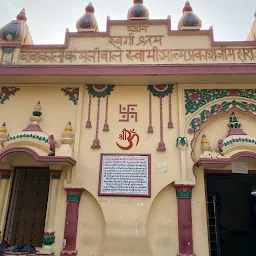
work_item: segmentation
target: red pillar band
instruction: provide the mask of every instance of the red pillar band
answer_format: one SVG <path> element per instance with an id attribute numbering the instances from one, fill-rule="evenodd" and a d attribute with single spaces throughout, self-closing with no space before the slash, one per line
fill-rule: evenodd
<path id="1" fill-rule="evenodd" d="M 78 214 L 79 206 L 81 195 L 84 189 L 80 188 L 66 188 L 67 194 L 67 207 L 66 212 L 65 227 L 64 234 L 65 246 L 62 251 L 60 256 L 75 256 L 77 255 L 76 244 L 77 232 L 78 218 Z"/>
<path id="2" fill-rule="evenodd" d="M 176 191 L 178 207 L 178 223 L 179 245 L 179 252 L 176 256 L 195 256 L 193 246 L 192 224 L 191 200 L 192 196 L 192 192 L 193 186 L 189 185 L 174 185 Z"/>

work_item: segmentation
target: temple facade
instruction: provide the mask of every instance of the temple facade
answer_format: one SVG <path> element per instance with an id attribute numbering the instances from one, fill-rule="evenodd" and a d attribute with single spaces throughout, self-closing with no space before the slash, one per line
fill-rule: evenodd
<path id="1" fill-rule="evenodd" d="M 24 8 L 8 25 L 1 24 L 0 35 L 0 237 L 0 249 L 4 255 L 118 256 L 122 255 L 133 256 L 223 256 L 254 255 L 254 246 L 256 235 L 256 29 L 256 16 L 246 41 L 215 42 L 212 27 L 207 30 L 202 30 L 202 22 L 188 1 L 181 8 L 181 18 L 177 25 L 172 24 L 170 15 L 167 19 L 150 20 L 150 11 L 142 0 L 134 0 L 124 20 L 111 20 L 108 16 L 106 31 L 99 32 L 94 5 L 89 3 L 76 23 L 77 32 L 66 31 L 64 45 L 34 45 L 27 23 L 27 16 Z"/>

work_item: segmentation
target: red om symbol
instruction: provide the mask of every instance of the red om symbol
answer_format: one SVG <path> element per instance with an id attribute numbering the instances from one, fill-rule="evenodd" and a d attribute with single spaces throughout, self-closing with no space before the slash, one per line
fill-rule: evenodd
<path id="1" fill-rule="evenodd" d="M 136 139 L 136 145 L 134 146 L 137 146 L 139 142 L 139 136 L 136 132 L 135 129 L 131 129 L 130 131 L 124 128 L 120 134 L 118 138 L 119 140 L 123 140 L 128 142 L 130 144 L 127 146 L 122 146 L 116 142 L 117 146 L 121 149 L 124 150 L 128 150 L 132 148 L 133 146 L 133 139 Z"/>

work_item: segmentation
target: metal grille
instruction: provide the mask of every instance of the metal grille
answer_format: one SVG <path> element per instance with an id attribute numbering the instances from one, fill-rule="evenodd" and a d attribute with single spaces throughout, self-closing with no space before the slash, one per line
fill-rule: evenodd
<path id="1" fill-rule="evenodd" d="M 45 221 L 47 206 L 50 177 L 49 169 L 45 168 L 16 168 L 15 170 L 11 193 L 5 231 L 4 239 L 8 241 L 11 245 L 22 244 L 28 244 L 37 247 L 41 247 L 44 230 Z"/>

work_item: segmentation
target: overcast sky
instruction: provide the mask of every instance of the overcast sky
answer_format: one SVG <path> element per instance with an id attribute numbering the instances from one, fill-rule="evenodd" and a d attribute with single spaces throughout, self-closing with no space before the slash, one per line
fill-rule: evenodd
<path id="1" fill-rule="evenodd" d="M 13 20 L 22 8 L 26 9 L 29 27 L 35 44 L 45 44 L 64 43 L 64 39 L 65 29 L 67 28 L 71 31 L 76 31 L 75 23 L 84 13 L 84 8 L 90 1 L 78 0 L 45 0 L 41 1 L 37 0 L 0 0 L 2 4 L 0 10 L 0 28 L 12 20 Z M 256 9 L 256 0 L 191 0 L 190 2 L 194 12 L 202 19 L 203 25 L 202 29 L 207 29 L 213 24 L 215 40 L 222 41 L 237 41 L 246 40 L 248 34 L 254 19 L 254 13 Z M 100 31 L 106 31 L 106 16 L 110 16 L 111 20 L 120 19 L 126 19 L 128 9 L 133 5 L 133 0 L 93 0 L 91 1 L 95 8 L 95 15 L 98 22 Z M 166 19 L 168 15 L 171 15 L 172 23 L 172 29 L 176 31 L 178 22 L 182 14 L 182 9 L 186 0 L 144 0 L 144 4 L 149 10 L 150 19 Z"/>

